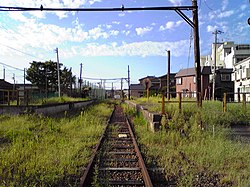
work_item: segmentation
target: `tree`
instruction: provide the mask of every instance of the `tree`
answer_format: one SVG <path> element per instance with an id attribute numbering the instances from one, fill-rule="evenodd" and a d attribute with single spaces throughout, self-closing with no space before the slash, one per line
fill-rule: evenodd
<path id="1" fill-rule="evenodd" d="M 50 60 L 51 61 L 42 62 L 38 62 L 34 61 L 31 63 L 29 69 L 28 67 L 26 79 L 43 91 L 48 91 L 48 90 L 52 91 L 56 91 L 58 87 L 57 67 L 57 63 Z M 61 86 L 65 92 L 70 87 L 70 83 L 74 83 L 75 81 L 75 76 L 72 76 L 72 73 L 66 68 L 65 67 L 62 71 L 60 68 L 63 64 L 59 64 L 59 70 L 61 82 Z"/>
<path id="2" fill-rule="evenodd" d="M 68 91 L 70 90 L 72 83 L 73 85 L 76 81 L 76 76 L 72 76 L 72 74 L 71 70 L 68 70 L 65 66 L 63 70 L 62 70 L 60 74 L 61 82 L 61 88 L 62 92 L 67 93 L 68 93 Z"/>

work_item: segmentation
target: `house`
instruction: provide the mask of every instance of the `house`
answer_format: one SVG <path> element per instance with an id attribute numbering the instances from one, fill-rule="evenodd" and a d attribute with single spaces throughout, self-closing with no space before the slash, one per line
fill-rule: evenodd
<path id="1" fill-rule="evenodd" d="M 172 92 L 171 95 L 172 97 L 176 97 L 176 78 L 175 80 L 176 73 L 170 73 L 170 80 L 169 84 L 170 88 L 170 92 Z M 161 90 L 166 92 L 167 90 L 167 75 L 169 74 L 166 74 L 157 78 L 161 79 L 160 80 Z"/>
<path id="2" fill-rule="evenodd" d="M 142 97 L 145 91 L 145 87 L 141 84 L 131 84 L 130 87 L 130 93 L 131 97 Z"/>
<path id="3" fill-rule="evenodd" d="M 147 85 L 146 84 L 148 83 L 150 87 L 149 89 L 151 94 L 156 94 L 154 93 L 158 94 L 160 92 L 161 86 L 161 82 L 159 78 L 154 76 L 149 76 L 139 79 L 140 84 L 144 86 L 144 88 L 145 90 Z"/>
<path id="4" fill-rule="evenodd" d="M 250 57 L 247 58 L 241 61 L 236 64 L 235 64 L 234 68 L 234 72 L 232 74 L 232 80 L 234 80 L 234 92 L 237 93 L 247 93 L 246 96 L 246 100 L 249 101 L 250 101 Z M 238 97 L 235 93 L 235 100 L 239 99 L 236 97 Z"/>
<path id="5" fill-rule="evenodd" d="M 176 92 L 181 92 L 183 97 L 196 97 L 196 73 L 195 68 L 186 68 L 188 69 L 183 69 L 178 72 L 175 77 L 176 79 Z M 209 98 L 209 93 L 211 93 L 211 86 L 209 80 L 209 75 L 211 74 L 211 70 L 210 66 L 204 66 L 201 71 L 201 81 L 202 89 L 201 91 L 202 97 Z"/>
<path id="6" fill-rule="evenodd" d="M 216 70 L 215 83 L 215 94 L 214 92 L 215 99 L 222 100 L 224 95 L 224 93 L 228 93 L 227 99 L 232 100 L 234 100 L 234 95 L 232 94 L 234 91 L 234 82 L 232 80 L 231 75 L 233 71 L 233 69 L 231 68 L 221 68 L 223 69 L 218 69 Z"/>
<path id="7" fill-rule="evenodd" d="M 14 97 L 14 93 L 13 90 L 15 90 L 15 86 L 12 84 L 8 82 L 3 79 L 0 79 L 0 103 L 2 103 L 2 104 L 7 102 L 8 101 L 8 97 L 12 97 L 10 96 Z"/>

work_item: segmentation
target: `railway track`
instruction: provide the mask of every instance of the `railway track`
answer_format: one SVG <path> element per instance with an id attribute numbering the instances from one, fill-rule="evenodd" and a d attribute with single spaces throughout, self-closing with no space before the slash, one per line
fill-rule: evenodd
<path id="1" fill-rule="evenodd" d="M 91 186 L 123 186 L 132 187 L 142 186 L 149 187 L 153 186 L 150 178 L 146 168 L 141 154 L 137 144 L 131 127 L 125 115 L 121 106 L 115 105 L 113 113 L 108 124 L 104 134 L 101 139 L 95 150 L 95 152 L 81 179 L 80 186 L 84 187 Z"/>

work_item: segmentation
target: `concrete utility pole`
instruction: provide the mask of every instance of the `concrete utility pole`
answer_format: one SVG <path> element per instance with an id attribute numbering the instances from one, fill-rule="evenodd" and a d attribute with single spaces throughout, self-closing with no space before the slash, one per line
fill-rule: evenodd
<path id="1" fill-rule="evenodd" d="M 3 70 L 3 80 L 5 80 L 5 67 Z"/>
<path id="2" fill-rule="evenodd" d="M 200 55 L 199 38 L 199 33 L 198 16 L 198 11 L 197 0 L 192 0 L 192 6 L 196 8 L 192 10 L 193 16 L 193 20 L 194 28 L 193 26 L 194 36 L 194 55 L 195 59 L 196 77 L 196 88 L 197 100 L 197 104 L 200 108 L 202 105 L 201 88 L 201 72 L 200 59 Z"/>
<path id="3" fill-rule="evenodd" d="M 70 80 L 69 79 L 70 82 L 70 96 L 72 96 L 72 67 L 70 67 L 70 78 L 69 76 Z"/>
<path id="4" fill-rule="evenodd" d="M 122 92 L 123 88 L 123 78 L 121 78 L 121 99 L 123 99 L 123 93 L 122 95 L 123 90 Z"/>
<path id="5" fill-rule="evenodd" d="M 26 84 L 25 86 L 26 73 L 26 69 L 24 67 L 24 91 L 25 93 L 25 88 Z"/>
<path id="6" fill-rule="evenodd" d="M 81 90 L 82 82 L 82 62 L 80 65 L 80 78 L 79 82 L 80 86 L 79 84 L 80 91 L 80 95 L 81 94 Z"/>
<path id="7" fill-rule="evenodd" d="M 167 99 L 170 100 L 170 50 L 167 50 L 168 56 L 168 67 L 167 82 Z"/>
<path id="8" fill-rule="evenodd" d="M 60 82 L 60 70 L 59 59 L 58 48 L 56 48 L 55 51 L 57 54 L 57 65 L 58 79 L 58 96 L 61 97 L 61 93 Z"/>
<path id="9" fill-rule="evenodd" d="M 215 100 L 215 89 L 216 85 L 215 87 L 216 81 L 216 60 L 217 46 L 217 34 L 221 34 L 223 32 L 216 29 L 212 34 L 215 34 L 214 49 L 214 64 L 213 79 L 213 87 L 212 91 L 213 91 L 212 95 L 212 99 Z"/>
<path id="10" fill-rule="evenodd" d="M 130 73 L 129 64 L 128 66 L 128 98 L 130 101 L 130 93 L 131 95 L 130 90 L 131 92 L 130 87 Z"/>

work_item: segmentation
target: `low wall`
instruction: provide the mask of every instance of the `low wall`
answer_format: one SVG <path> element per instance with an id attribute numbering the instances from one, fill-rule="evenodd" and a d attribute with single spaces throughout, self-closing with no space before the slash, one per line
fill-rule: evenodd
<path id="1" fill-rule="evenodd" d="M 87 101 L 73 102 L 65 103 L 51 104 L 47 105 L 35 106 L 0 106 L 0 114 L 7 114 L 16 115 L 24 113 L 31 113 L 47 115 L 48 114 L 55 114 L 61 112 L 67 111 L 74 108 L 82 108 L 87 106 L 93 103 L 95 101 L 93 100 L 89 100 Z"/>
<path id="2" fill-rule="evenodd" d="M 143 117 L 147 120 L 150 126 L 150 128 L 153 132 L 157 131 L 160 127 L 161 118 L 162 118 L 161 114 L 157 113 L 153 113 L 148 111 L 147 108 L 146 108 L 141 105 L 134 103 L 130 101 L 125 101 L 129 107 L 133 108 L 135 109 L 137 113 L 142 113 Z"/>

